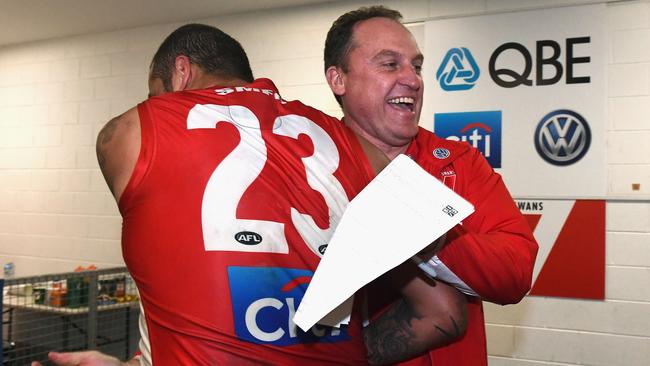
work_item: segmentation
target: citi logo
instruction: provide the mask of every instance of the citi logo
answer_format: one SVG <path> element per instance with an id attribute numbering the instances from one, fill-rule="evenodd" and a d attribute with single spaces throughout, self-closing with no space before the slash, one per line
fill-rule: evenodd
<path id="1" fill-rule="evenodd" d="M 435 114 L 434 129 L 437 136 L 449 140 L 469 143 L 473 147 L 479 150 L 493 168 L 501 168 L 501 123 L 502 115 L 501 111 L 480 111 L 478 112 L 469 112 L 439 113 Z"/>
<path id="2" fill-rule="evenodd" d="M 313 271 L 292 268 L 272 267 L 253 267 L 231 266 L 227 269 L 231 296 L 235 333 L 239 339 L 256 344 L 264 344 L 278 346 L 290 346 L 295 344 L 316 343 L 321 342 L 332 343 L 350 340 L 346 327 L 336 328 L 324 326 L 316 324 L 307 332 L 302 331 L 293 321 L 293 317 L 313 276 Z"/>
<path id="3" fill-rule="evenodd" d="M 473 88 L 480 75 L 480 70 L 470 51 L 464 47 L 450 49 L 444 57 L 436 73 L 436 78 L 440 84 L 441 88 L 446 91 L 454 91 L 467 90 Z"/>
<path id="4" fill-rule="evenodd" d="M 591 136 L 590 129 L 586 120 L 579 114 L 570 110 L 556 110 L 543 117 L 536 128 L 534 139 L 535 147 L 538 153 L 544 160 L 553 165 L 564 166 L 573 164 L 580 160 L 587 152 L 589 148 L 591 140 Z"/>
<path id="5" fill-rule="evenodd" d="M 236 234 L 235 235 L 235 240 L 240 243 L 246 245 L 256 245 L 262 243 L 262 236 L 254 232 L 247 231 L 243 231 Z"/>

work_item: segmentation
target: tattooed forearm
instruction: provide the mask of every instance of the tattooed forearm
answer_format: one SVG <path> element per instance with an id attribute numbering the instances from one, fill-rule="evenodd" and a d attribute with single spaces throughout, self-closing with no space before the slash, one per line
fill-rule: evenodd
<path id="1" fill-rule="evenodd" d="M 445 344 L 457 339 L 464 333 L 465 324 L 459 325 L 459 324 L 454 317 L 450 315 L 449 317 L 451 323 L 447 330 L 440 325 L 436 324 L 434 327 L 448 339 L 444 340 L 443 341 Z"/>
<path id="2" fill-rule="evenodd" d="M 449 314 L 449 324 L 443 324 L 432 318 L 427 318 L 419 315 L 404 299 L 400 299 L 383 315 L 364 329 L 364 339 L 368 354 L 369 364 L 376 365 L 390 364 L 411 358 L 426 351 L 430 348 L 448 344 L 461 337 L 465 329 L 465 321 L 462 317 L 458 320 Z"/>
<path id="3" fill-rule="evenodd" d="M 364 331 L 364 339 L 368 353 L 368 360 L 370 364 L 376 365 L 392 363 L 396 362 L 404 358 L 411 348 L 412 343 L 415 338 L 415 334 L 411 328 L 412 319 L 416 317 L 411 307 L 401 298 L 379 319 L 366 327 Z"/>

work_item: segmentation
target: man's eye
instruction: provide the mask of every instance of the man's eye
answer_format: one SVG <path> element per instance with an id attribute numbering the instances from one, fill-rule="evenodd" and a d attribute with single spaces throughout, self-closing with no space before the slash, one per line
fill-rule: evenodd
<path id="1" fill-rule="evenodd" d="M 414 69 L 417 74 L 421 74 L 422 70 L 422 65 L 414 65 Z"/>
<path id="2" fill-rule="evenodd" d="M 395 62 L 387 62 L 383 63 L 383 66 L 389 68 L 393 68 L 397 67 L 397 63 Z"/>

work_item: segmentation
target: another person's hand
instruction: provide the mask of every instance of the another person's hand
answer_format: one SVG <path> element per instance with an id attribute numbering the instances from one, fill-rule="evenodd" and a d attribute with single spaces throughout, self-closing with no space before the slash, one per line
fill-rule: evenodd
<path id="1" fill-rule="evenodd" d="M 122 366 L 131 364 L 129 363 L 123 363 L 116 358 L 96 351 L 83 351 L 79 352 L 64 352 L 66 353 L 52 352 L 48 353 L 48 358 L 54 365 L 61 366 Z M 41 366 L 43 365 L 35 360 L 30 366 Z"/>

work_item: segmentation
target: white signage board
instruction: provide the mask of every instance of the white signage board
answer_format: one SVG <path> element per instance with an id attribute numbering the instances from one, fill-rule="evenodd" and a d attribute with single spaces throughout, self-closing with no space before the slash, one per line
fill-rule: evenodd
<path id="1" fill-rule="evenodd" d="M 425 101 L 420 123 L 442 137 L 466 141 L 478 148 L 501 175 L 515 197 L 582 198 L 600 198 L 606 195 L 606 28 L 605 4 L 600 4 L 430 21 L 425 24 L 425 62 L 423 74 L 425 81 Z"/>

